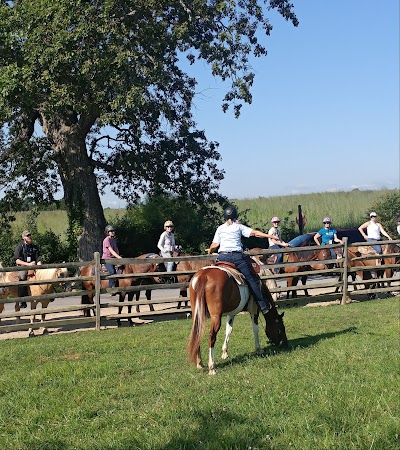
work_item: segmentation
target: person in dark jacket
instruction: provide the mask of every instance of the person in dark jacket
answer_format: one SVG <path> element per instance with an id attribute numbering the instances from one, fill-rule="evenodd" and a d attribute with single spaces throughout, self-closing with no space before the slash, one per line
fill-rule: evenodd
<path id="1" fill-rule="evenodd" d="M 40 253 L 39 249 L 37 245 L 33 243 L 32 239 L 31 232 L 25 229 L 22 234 L 23 241 L 16 246 L 14 258 L 17 266 L 34 266 L 40 263 Z M 23 297 L 29 295 L 27 286 L 18 286 L 18 296 Z M 18 279 L 21 281 L 27 281 L 28 270 L 24 270 L 19 272 L 18 273 Z M 26 308 L 27 306 L 26 302 L 21 302 L 20 304 L 21 308 Z"/>

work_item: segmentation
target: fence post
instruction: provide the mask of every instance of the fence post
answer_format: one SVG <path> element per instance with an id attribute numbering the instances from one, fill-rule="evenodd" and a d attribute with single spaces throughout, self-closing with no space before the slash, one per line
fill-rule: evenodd
<path id="1" fill-rule="evenodd" d="M 341 303 L 342 305 L 346 304 L 346 302 L 348 295 L 348 238 L 344 237 L 342 240 L 344 244 L 343 253 L 344 260 L 343 265 L 343 286 Z"/>
<path id="2" fill-rule="evenodd" d="M 95 319 L 96 317 L 95 325 L 95 329 L 100 331 L 101 319 L 100 299 L 101 281 L 100 277 L 101 273 L 100 253 L 96 252 L 94 253 L 95 269 Z"/>

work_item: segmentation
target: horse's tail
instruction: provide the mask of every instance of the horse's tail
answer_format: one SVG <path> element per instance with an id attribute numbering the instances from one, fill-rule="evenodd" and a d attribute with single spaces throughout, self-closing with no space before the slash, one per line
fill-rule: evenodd
<path id="1" fill-rule="evenodd" d="M 201 341 L 204 335 L 206 322 L 206 311 L 207 311 L 205 290 L 206 284 L 205 273 L 200 273 L 191 280 L 191 304 L 194 305 L 192 329 L 189 339 L 188 346 L 189 359 L 192 364 L 196 364 L 196 363 Z"/>

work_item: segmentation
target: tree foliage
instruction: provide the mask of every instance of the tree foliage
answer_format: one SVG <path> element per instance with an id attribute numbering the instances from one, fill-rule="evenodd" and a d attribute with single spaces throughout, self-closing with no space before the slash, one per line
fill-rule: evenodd
<path id="1" fill-rule="evenodd" d="M 393 239 L 399 239 L 396 227 L 397 227 L 397 219 L 400 215 L 400 189 L 395 191 L 389 192 L 383 195 L 381 199 L 376 202 L 372 207 L 371 210 L 377 212 L 380 221 L 385 229 Z M 369 216 L 370 211 L 368 211 L 367 214 Z"/>
<path id="2" fill-rule="evenodd" d="M 107 185 L 117 195 L 133 204 L 143 195 L 173 194 L 197 205 L 223 202 L 217 189 L 224 173 L 216 165 L 220 159 L 217 143 L 208 141 L 204 132 L 197 129 L 191 111 L 197 81 L 181 67 L 184 57 L 191 65 L 197 60 L 203 60 L 210 68 L 212 74 L 230 83 L 222 104 L 225 111 L 232 107 L 238 117 L 242 103 L 252 101 L 250 90 L 254 78 L 250 58 L 266 55 L 263 39 L 273 30 L 265 13 L 274 8 L 287 20 L 298 25 L 290 3 L 286 0 L 242 0 L 235 2 L 212 0 L 157 0 L 43 0 L 39 2 L 24 0 L 2 1 L 0 6 L 0 114 L 2 118 L 0 142 L 0 185 L 4 190 L 3 208 L 12 204 L 15 209 L 25 202 L 51 203 L 62 186 L 70 220 L 71 236 L 79 232 L 80 257 L 87 258 L 99 243 L 105 222 L 99 195 Z"/>

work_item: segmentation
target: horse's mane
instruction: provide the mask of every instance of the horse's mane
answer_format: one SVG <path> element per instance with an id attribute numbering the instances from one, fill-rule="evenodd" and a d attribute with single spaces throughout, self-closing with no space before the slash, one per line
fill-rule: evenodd
<path id="1" fill-rule="evenodd" d="M 330 251 L 327 249 L 322 249 L 324 248 L 316 250 L 310 251 L 302 251 L 291 254 L 295 255 L 296 260 L 301 262 L 317 260 L 320 253 Z"/>
<path id="2" fill-rule="evenodd" d="M 44 280 L 49 279 L 56 278 L 56 273 L 63 273 L 65 276 L 67 273 L 67 268 L 49 268 L 47 269 L 36 269 L 35 274 L 35 279 L 38 280 Z"/>

